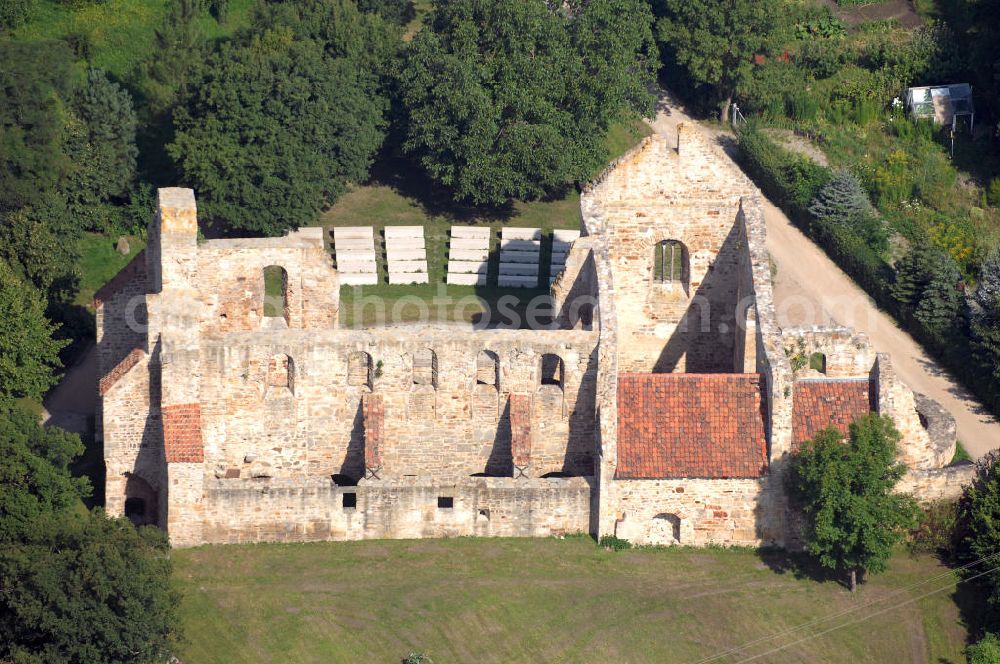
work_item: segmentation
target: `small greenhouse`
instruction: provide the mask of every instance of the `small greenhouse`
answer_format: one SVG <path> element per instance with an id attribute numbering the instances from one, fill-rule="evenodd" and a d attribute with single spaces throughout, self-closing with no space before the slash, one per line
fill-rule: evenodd
<path id="1" fill-rule="evenodd" d="M 968 116 L 970 133 L 974 123 L 974 108 L 972 98 L 972 88 L 968 83 L 947 85 L 915 87 L 908 88 L 906 94 L 906 107 L 913 117 L 931 119 L 938 125 L 950 125 L 953 131 L 956 127 L 956 121 L 959 116 Z"/>

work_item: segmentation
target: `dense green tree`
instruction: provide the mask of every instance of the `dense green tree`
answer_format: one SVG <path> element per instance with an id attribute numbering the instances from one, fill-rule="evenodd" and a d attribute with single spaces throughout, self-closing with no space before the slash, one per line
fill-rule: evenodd
<path id="1" fill-rule="evenodd" d="M 165 532 L 153 527 L 135 528 L 126 518 L 109 519 L 99 510 L 79 516 L 65 516 L 55 519 L 45 533 L 0 549 L 0 660 L 43 664 L 113 664 L 165 662 L 178 632 L 176 613 L 178 597 L 170 587 L 171 566 Z"/>
<path id="2" fill-rule="evenodd" d="M 0 310 L 3 314 L 0 318 L 0 404 L 8 402 L 13 398 L 26 397 L 37 400 L 56 382 L 56 371 L 61 365 L 57 353 L 67 343 L 52 338 L 56 328 L 45 316 L 46 303 L 33 287 L 19 278 L 11 267 L 0 260 Z"/>
<path id="3" fill-rule="evenodd" d="M 899 301 L 913 308 L 915 317 L 930 330 L 938 334 L 954 329 L 964 314 L 963 297 L 959 289 L 962 282 L 962 276 L 953 259 L 945 252 L 924 242 L 914 247 L 896 263 L 896 280 L 891 289 L 894 297 Z"/>
<path id="4" fill-rule="evenodd" d="M 162 23 L 154 32 L 154 42 L 150 57 L 140 67 L 140 88 L 150 120 L 159 123 L 168 121 L 162 116 L 173 108 L 195 69 L 205 58 L 205 37 L 197 21 L 204 9 L 204 0 L 171 0 L 168 11 Z"/>
<path id="5" fill-rule="evenodd" d="M 346 182 L 365 180 L 374 155 L 383 141 L 387 100 L 377 91 L 377 79 L 367 63 L 353 57 L 332 55 L 329 44 L 295 36 L 297 26 L 278 21 L 273 26 L 254 33 L 245 44 L 225 44 L 202 66 L 189 107 L 175 112 L 176 138 L 168 149 L 182 173 L 184 182 L 198 190 L 205 216 L 233 227 L 272 234 L 314 220 L 322 206 L 336 200 L 346 189 Z M 378 17 L 360 14 L 352 3 L 335 0 L 343 11 L 338 29 L 350 43 L 353 30 L 365 30 L 372 22 L 385 26 Z"/>
<path id="6" fill-rule="evenodd" d="M 79 225 L 96 230 L 108 230 L 116 213 L 109 207 L 126 196 L 135 179 L 137 154 L 136 139 L 137 120 L 130 95 L 117 84 L 109 80 L 103 71 L 91 69 L 77 94 L 74 106 L 75 114 L 67 118 L 64 142 L 64 151 L 74 164 L 63 184 L 69 210 Z"/>
<path id="7" fill-rule="evenodd" d="M 879 573 L 886 568 L 894 546 L 902 540 L 906 530 L 917 524 L 918 508 L 912 496 L 892 492 L 907 469 L 897 461 L 899 434 L 888 417 L 871 414 L 851 424 L 846 442 L 841 432 L 831 427 L 818 433 L 813 440 L 805 443 L 792 460 L 789 477 L 789 491 L 804 513 L 806 524 L 803 535 L 807 549 L 825 567 L 847 574 L 851 590 L 855 591 L 858 573 Z"/>
<path id="8" fill-rule="evenodd" d="M 888 233 L 882 221 L 878 216 L 858 178 L 847 169 L 837 171 L 811 202 L 808 210 L 820 224 L 828 224 L 848 228 L 856 235 L 864 239 L 867 244 L 878 251 L 885 251 L 888 247 Z"/>
<path id="9" fill-rule="evenodd" d="M 994 378 L 1000 381 L 1000 249 L 994 249 L 983 262 L 978 286 L 973 295 L 971 323 L 975 351 L 983 365 L 990 369 Z"/>
<path id="10" fill-rule="evenodd" d="M 358 0 L 357 4 L 360 10 L 367 13 L 376 13 L 386 20 L 399 25 L 404 25 L 414 18 L 415 14 L 415 9 L 412 0 Z"/>
<path id="11" fill-rule="evenodd" d="M 48 293 L 57 281 L 70 275 L 78 257 L 78 242 L 80 227 L 77 222 L 68 212 L 61 194 L 49 193 L 34 203 L 18 209 L 0 212 L 0 261 L 5 261 L 43 293 Z"/>
<path id="12" fill-rule="evenodd" d="M 955 531 L 956 556 L 960 561 L 968 563 L 983 561 L 968 567 L 967 576 L 974 576 L 990 570 L 994 571 L 977 579 L 977 584 L 984 589 L 990 601 L 985 622 L 995 630 L 1000 630 L 1000 558 L 997 554 L 1000 550 L 1000 450 L 994 450 L 981 457 L 977 462 L 972 482 L 966 486 L 959 502 L 957 523 Z"/>
<path id="13" fill-rule="evenodd" d="M 967 664 L 1000 664 L 1000 637 L 992 633 L 987 633 L 984 637 L 975 643 L 968 646 L 966 650 Z"/>
<path id="14" fill-rule="evenodd" d="M 82 508 L 81 499 L 89 495 L 90 485 L 86 478 L 75 478 L 70 475 L 69 464 L 85 450 L 78 436 L 53 427 L 45 428 L 40 426 L 36 414 L 12 404 L 0 407 L 0 547 L 44 535 L 52 525 L 52 519 L 66 513 Z"/>
<path id="15" fill-rule="evenodd" d="M 631 0 L 598 0 L 551 5 L 535 0 L 516 0 L 500 3 L 483 0 L 436 1 L 422 28 L 411 43 L 399 79 L 402 103 L 408 114 L 403 147 L 434 180 L 451 188 L 456 199 L 492 204 L 538 197 L 565 183 L 588 178 L 607 157 L 601 139 L 610 122 L 630 108 L 649 114 L 653 104 L 646 87 L 652 82 L 657 56 L 650 25 L 652 19 L 648 4 Z"/>
<path id="16" fill-rule="evenodd" d="M 15 28 L 23 24 L 30 19 L 33 14 L 38 0 L 3 0 L 0 3 L 0 30 Z"/>
<path id="17" fill-rule="evenodd" d="M 0 40 L 0 88 L 3 92 L 0 96 L 0 209 L 13 209 L 35 202 L 42 194 L 54 190 L 71 165 L 61 150 L 65 110 L 64 100 L 69 97 L 72 86 L 71 66 L 72 58 L 68 47 L 62 42 L 37 41 L 19 42 Z"/>
<path id="18" fill-rule="evenodd" d="M 771 42 L 772 36 L 781 28 L 782 14 L 767 0 L 663 0 L 664 15 L 657 23 L 658 35 L 666 55 L 685 71 L 694 84 L 707 86 L 721 103 L 720 119 L 726 123 L 732 98 L 740 88 L 748 82 L 752 73 L 754 55 L 765 51 Z"/>

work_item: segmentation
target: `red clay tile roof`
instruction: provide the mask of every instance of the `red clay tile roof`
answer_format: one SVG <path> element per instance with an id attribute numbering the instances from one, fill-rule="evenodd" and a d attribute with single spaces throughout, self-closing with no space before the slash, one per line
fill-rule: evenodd
<path id="1" fill-rule="evenodd" d="M 201 463 L 204 459 L 204 451 L 200 415 L 200 404 L 195 403 L 166 406 L 162 408 L 162 420 L 165 454 L 167 463 Z"/>
<path id="2" fill-rule="evenodd" d="M 134 348 L 113 368 L 104 376 L 99 380 L 99 395 L 104 396 L 119 379 L 126 374 L 141 361 L 145 354 L 144 350 L 140 348 Z"/>
<path id="3" fill-rule="evenodd" d="M 139 276 L 145 277 L 146 268 L 145 255 L 145 249 L 136 254 L 130 262 L 124 267 L 109 281 L 95 292 L 93 299 L 95 309 L 100 308 L 109 299 L 131 281 L 135 278 Z"/>
<path id="4" fill-rule="evenodd" d="M 616 479 L 691 478 L 757 478 L 766 472 L 768 463 L 762 395 L 762 380 L 760 374 L 620 374 L 618 386 L 618 461 Z"/>
<path id="5" fill-rule="evenodd" d="M 832 425 L 846 434 L 849 424 L 872 411 L 872 403 L 870 389 L 870 381 L 866 378 L 860 379 L 803 379 L 795 381 L 793 396 L 793 450 L 797 450 L 805 441 L 810 440 L 821 430 Z"/>

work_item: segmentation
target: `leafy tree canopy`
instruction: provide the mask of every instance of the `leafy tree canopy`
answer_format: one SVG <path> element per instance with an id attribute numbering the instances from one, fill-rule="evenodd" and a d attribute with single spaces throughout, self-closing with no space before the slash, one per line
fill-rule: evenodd
<path id="1" fill-rule="evenodd" d="M 89 495 L 91 489 L 87 479 L 70 477 L 69 464 L 85 450 L 78 436 L 53 427 L 45 428 L 39 426 L 37 414 L 10 404 L 0 409 L 0 546 L 39 536 L 51 526 L 52 518 L 81 506 L 80 499 Z"/>
<path id="2" fill-rule="evenodd" d="M 107 519 L 100 510 L 81 516 L 57 518 L 47 532 L 10 546 L 0 547 L 0 623 L 0 660 L 46 664 L 109 664 L 166 661 L 178 630 L 176 611 L 178 597 L 170 587 L 171 566 L 165 533 L 153 527 L 136 528 L 126 519 Z"/>
<path id="3" fill-rule="evenodd" d="M 399 25 L 404 25 L 414 18 L 415 14 L 415 9 L 412 0 L 358 0 L 358 6 L 361 11 L 368 13 L 377 13 L 386 20 Z"/>
<path id="4" fill-rule="evenodd" d="M 56 371 L 61 365 L 57 353 L 67 343 L 53 338 L 56 328 L 45 316 L 45 303 L 36 290 L 17 276 L 10 266 L 0 260 L 0 311 L 4 312 L 0 319 L 0 405 L 16 398 L 25 397 L 37 400 L 56 382 Z"/>
<path id="5" fill-rule="evenodd" d="M 0 211 L 0 261 L 6 261 L 10 267 L 14 268 L 44 294 L 61 278 L 70 278 L 78 255 L 78 239 L 81 229 L 68 213 L 62 195 L 50 192 L 31 205 L 9 211 Z"/>
<path id="6" fill-rule="evenodd" d="M 652 82 L 658 56 L 651 29 L 652 16 L 648 4 L 637 0 L 601 0 L 561 3 L 555 8 L 537 0 L 517 0 L 499 3 L 482 0 L 436 1 L 422 29 L 412 41 L 399 76 L 401 99 L 408 116 L 403 147 L 435 181 L 452 188 L 456 199 L 489 204 L 540 197 L 559 185 L 589 177 L 606 158 L 601 139 L 609 124 L 629 108 L 651 115 L 653 100 L 646 87 Z"/>
<path id="7" fill-rule="evenodd" d="M 282 18 L 273 27 L 252 33 L 244 43 L 226 43 L 204 63 L 195 79 L 189 108 L 180 108 L 175 112 L 176 136 L 168 150 L 182 172 L 185 183 L 195 188 L 206 216 L 234 228 L 273 234 L 314 220 L 323 205 L 333 202 L 346 188 L 346 182 L 366 179 L 373 156 L 383 141 L 387 100 L 376 91 L 375 76 L 368 66 L 353 57 L 330 55 L 330 43 L 296 36 L 296 30 L 307 32 L 300 24 L 288 19 L 294 8 L 282 6 L 269 8 Z M 355 31 L 368 35 L 372 25 L 384 25 L 378 17 L 360 14 L 353 4 L 341 0 L 317 1 L 307 7 L 334 5 L 339 9 L 338 34 L 353 36 Z"/>
<path id="8" fill-rule="evenodd" d="M 1000 630 L 1000 559 L 996 555 L 1000 550 L 1000 451 L 995 450 L 983 456 L 977 463 L 973 480 L 965 489 L 959 502 L 957 523 L 955 531 L 956 545 L 956 555 L 960 561 L 969 563 L 987 558 L 984 562 L 969 567 L 968 575 L 976 575 L 991 569 L 995 571 L 982 577 L 980 583 L 987 588 L 990 604 L 987 619 L 994 629 Z"/>
<path id="9" fill-rule="evenodd" d="M 0 89 L 3 93 L 0 97 L 0 209 L 13 209 L 36 201 L 41 193 L 53 190 L 72 165 L 61 151 L 63 120 L 66 111 L 64 100 L 69 98 L 72 87 L 72 56 L 65 43 L 44 41 L 18 42 L 0 40 Z"/>
<path id="10" fill-rule="evenodd" d="M 727 121 L 729 103 L 737 90 L 748 82 L 752 73 L 754 55 L 765 51 L 781 24 L 780 12 L 776 12 L 773 2 L 765 0 L 663 0 L 663 16 L 657 23 L 658 36 L 667 54 L 685 71 L 694 84 L 707 86 L 719 100 L 723 101 L 721 119 Z"/>
<path id="11" fill-rule="evenodd" d="M 848 573 L 852 591 L 855 586 L 857 572 L 878 573 L 886 568 L 894 546 L 902 540 L 905 528 L 912 528 L 917 520 L 918 509 L 913 498 L 907 495 L 893 493 L 893 489 L 907 469 L 896 461 L 899 434 L 888 417 L 871 414 L 850 425 L 848 440 L 844 441 L 843 434 L 832 427 L 820 432 L 813 440 L 806 443 L 793 458 L 789 478 L 789 491 L 801 507 L 807 522 L 804 534 L 807 549 L 825 567 Z"/>

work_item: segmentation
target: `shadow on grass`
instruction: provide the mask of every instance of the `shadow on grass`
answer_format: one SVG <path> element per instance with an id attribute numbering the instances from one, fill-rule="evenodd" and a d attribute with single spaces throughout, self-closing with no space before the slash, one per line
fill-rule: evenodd
<path id="1" fill-rule="evenodd" d="M 790 574 L 797 580 L 810 580 L 821 583 L 826 582 L 834 582 L 848 589 L 847 581 L 844 575 L 824 567 L 813 557 L 803 552 L 792 552 L 781 549 L 771 548 L 763 548 L 758 550 L 758 555 L 761 560 L 770 570 L 779 575 Z"/>

